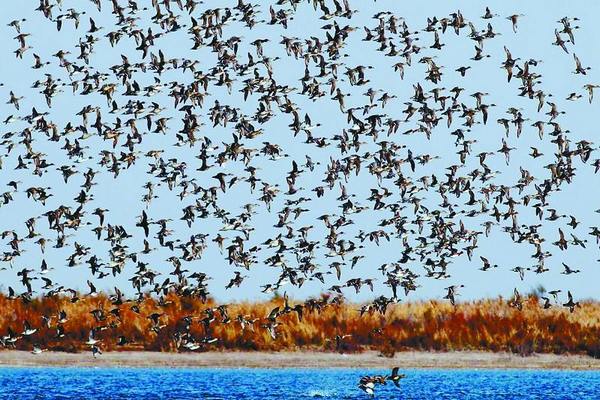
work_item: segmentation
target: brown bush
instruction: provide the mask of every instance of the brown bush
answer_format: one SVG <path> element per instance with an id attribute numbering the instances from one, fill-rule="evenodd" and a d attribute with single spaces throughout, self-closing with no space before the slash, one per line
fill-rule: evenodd
<path id="1" fill-rule="evenodd" d="M 533 297 L 524 302 L 522 312 L 510 307 L 504 299 L 493 299 L 459 303 L 455 306 L 436 300 L 398 304 L 389 307 L 385 315 L 377 313 L 359 314 L 360 305 L 349 303 L 329 304 L 320 311 L 311 311 L 305 306 L 302 322 L 294 311 L 278 317 L 277 337 L 274 341 L 264 325 L 271 310 L 276 307 L 283 309 L 283 299 L 277 298 L 263 302 L 230 304 L 227 308 L 230 321 L 225 323 L 219 311 L 214 311 L 215 321 L 210 324 L 209 336 L 219 339 L 215 343 L 203 345 L 200 350 L 238 350 L 269 351 L 310 349 L 326 351 L 353 352 L 376 350 L 386 357 L 403 350 L 433 350 L 438 351 L 469 350 L 508 351 L 523 355 L 535 353 L 578 353 L 600 357 L 600 302 L 585 302 L 573 313 L 559 306 L 544 310 Z M 73 304 L 68 297 L 37 298 L 29 302 L 0 296 L 0 336 L 6 336 L 9 327 L 19 336 L 23 331 L 23 321 L 27 320 L 38 331 L 32 335 L 23 337 L 16 342 L 15 349 L 31 350 L 34 344 L 51 350 L 72 352 L 88 350 L 86 343 L 91 328 L 98 328 L 97 337 L 103 350 L 183 351 L 177 340 L 177 333 L 184 329 L 183 318 L 188 316 L 193 319 L 188 333 L 199 342 L 205 335 L 204 327 L 199 321 L 208 315 L 205 310 L 218 307 L 212 299 L 204 303 L 199 299 L 180 297 L 173 294 L 166 295 L 164 305 L 148 295 L 142 299 L 117 305 L 112 304 L 109 296 L 102 294 L 96 297 L 83 297 Z M 66 337 L 56 338 L 57 316 L 60 310 L 66 311 L 69 320 L 62 324 Z M 256 322 L 242 330 L 237 318 L 238 314 Z M 156 331 L 151 330 L 153 324 L 148 315 L 158 313 L 161 328 Z M 95 320 L 91 310 L 103 310 L 104 317 L 102 321 Z M 123 346 L 117 345 L 119 336 L 125 336 L 129 343 Z M 50 328 L 43 321 L 42 316 L 50 317 Z M 335 336 L 350 335 L 338 341 Z M 119 315 L 110 311 L 119 309 Z"/>

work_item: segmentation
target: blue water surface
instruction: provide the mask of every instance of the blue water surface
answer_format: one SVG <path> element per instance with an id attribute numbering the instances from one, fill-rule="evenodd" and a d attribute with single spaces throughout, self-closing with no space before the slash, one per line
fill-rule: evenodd
<path id="1" fill-rule="evenodd" d="M 366 399 L 370 397 L 357 388 L 357 383 L 362 375 L 384 373 L 389 371 L 353 369 L 190 369 L 168 368 L 17 368 L 0 368 L 0 399 L 20 400 L 35 399 L 295 399 Z M 390 383 L 377 387 L 375 399 L 600 399 L 600 371 L 520 370 L 403 370 L 407 377 L 403 379 L 400 390 Z"/>

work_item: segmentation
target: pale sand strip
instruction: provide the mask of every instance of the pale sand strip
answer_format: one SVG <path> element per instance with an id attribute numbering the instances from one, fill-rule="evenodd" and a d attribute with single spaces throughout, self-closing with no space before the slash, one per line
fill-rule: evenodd
<path id="1" fill-rule="evenodd" d="M 344 354 L 316 352 L 281 352 L 277 353 L 257 352 L 218 352 L 196 353 L 116 352 L 107 352 L 95 359 L 88 353 L 75 354 L 56 352 L 47 352 L 37 355 L 21 351 L 0 351 L 0 366 L 40 366 L 109 367 L 113 366 L 132 367 L 213 367 L 217 368 L 234 367 L 265 368 L 362 368 L 389 368 L 394 365 L 403 368 L 521 368 L 544 369 L 600 369 L 600 359 L 577 355 L 570 356 L 545 354 L 538 354 L 527 357 L 506 353 L 472 352 L 449 352 L 445 353 L 427 352 L 398 352 L 393 359 L 389 358 L 379 357 L 377 352 L 367 352 L 359 354 Z"/>

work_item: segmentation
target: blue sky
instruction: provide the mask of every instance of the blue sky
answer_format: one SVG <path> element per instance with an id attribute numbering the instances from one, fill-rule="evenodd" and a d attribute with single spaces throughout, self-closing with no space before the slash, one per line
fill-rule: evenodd
<path id="1" fill-rule="evenodd" d="M 490 93 L 484 101 L 494 103 L 488 124 L 474 126 L 468 137 L 478 140 L 473 146 L 473 154 L 500 149 L 504 128 L 494 122 L 510 107 L 522 108 L 524 116 L 531 119 L 519 139 L 512 133 L 508 143 L 515 148 L 508 168 L 499 154 L 488 159 L 488 165 L 499 172 L 496 184 L 515 184 L 521 166 L 542 177 L 545 165 L 553 159 L 554 146 L 547 135 L 541 142 L 530 123 L 548 118 L 535 110 L 535 102 L 517 97 L 518 79 L 507 84 L 505 71 L 500 68 L 506 45 L 515 58 L 543 60 L 536 70 L 543 74 L 541 86 L 566 113 L 558 119 L 573 141 L 595 138 L 596 120 L 600 98 L 590 105 L 585 97 L 574 103 L 564 100 L 572 91 L 587 95 L 582 88 L 586 83 L 599 83 L 600 58 L 594 38 L 599 37 L 600 30 L 592 16 L 598 15 L 600 4 L 593 2 L 530 1 L 477 2 L 431 1 L 417 5 L 393 0 L 350 1 L 359 12 L 351 19 L 338 22 L 360 28 L 346 41 L 344 65 L 369 65 L 375 68 L 366 72 L 371 85 L 399 96 L 380 111 L 399 119 L 415 82 L 423 82 L 425 67 L 416 56 L 402 81 L 391 67 L 396 61 L 377 52 L 375 43 L 363 42 L 362 26 L 375 27 L 374 13 L 387 9 L 404 18 L 412 31 L 424 29 L 428 17 L 444 17 L 458 9 L 481 31 L 488 22 L 479 18 L 487 5 L 499 16 L 490 21 L 500 36 L 486 42 L 484 51 L 492 57 L 476 62 L 469 60 L 474 54 L 474 42 L 467 38 L 468 28 L 457 37 L 450 29 L 440 37 L 445 46 L 441 52 L 426 48 L 433 42 L 433 34 L 420 33 L 423 55 L 435 55 L 437 65 L 444 65 L 442 87 L 464 86 L 463 102 L 475 101 L 467 95 L 477 91 Z M 575 182 L 549 197 L 550 204 L 561 214 L 575 215 L 581 224 L 573 233 L 590 241 L 586 249 L 571 247 L 565 253 L 550 244 L 558 238 L 557 229 L 568 221 L 544 221 L 540 230 L 546 239 L 545 249 L 555 254 L 545 264 L 552 270 L 542 275 L 527 273 L 524 282 L 510 268 L 533 265 L 531 246 L 515 244 L 497 228 L 489 238 L 481 237 L 473 262 L 461 256 L 448 268 L 453 278 L 443 281 L 419 278 L 420 287 L 410 298 L 442 298 L 445 286 L 463 282 L 462 299 L 512 294 L 513 288 L 526 291 L 540 284 L 550 289 L 570 289 L 578 298 L 599 297 L 593 282 L 599 280 L 598 252 L 587 227 L 599 224 L 597 179 L 591 166 L 578 163 Z M 46 72 L 67 82 L 68 78 L 51 55 L 62 49 L 71 49 L 73 62 L 77 55 L 76 43 L 88 28 L 88 15 L 103 27 L 90 64 L 101 72 L 120 62 L 120 54 L 127 54 L 133 62 L 139 62 L 141 53 L 134 50 L 133 40 L 125 38 L 113 49 L 104 36 L 114 24 L 107 1 L 101 14 L 87 1 L 63 0 L 63 13 L 72 6 L 87 11 L 77 32 L 68 20 L 60 32 L 37 11 L 38 1 L 3 2 L 0 49 L 3 55 L 0 71 L 1 120 L 18 112 L 7 102 L 10 90 L 25 98 L 21 105 L 22 116 L 33 107 L 50 113 L 49 117 L 62 128 L 69 121 L 81 121 L 75 114 L 88 103 L 106 108 L 106 101 L 99 93 L 86 96 L 72 95 L 70 86 L 55 98 L 49 111 L 38 91 L 30 86 Z M 87 219 L 94 224 L 72 233 L 71 242 L 85 243 L 104 260 L 108 260 L 107 242 L 95 240 L 90 230 L 98 221 L 90 212 L 96 207 L 108 208 L 107 222 L 124 225 L 135 238 L 127 242 L 130 250 L 142 250 L 142 230 L 133 226 L 142 210 L 143 183 L 153 178 L 146 174 L 149 160 L 141 157 L 133 168 L 122 171 L 117 180 L 105 171 L 97 175 Z M 42 177 L 33 177 L 29 171 L 15 171 L 16 157 L 24 152 L 22 144 L 4 158 L 0 186 L 12 180 L 20 180 L 22 189 L 32 186 L 50 186 L 53 196 L 45 207 L 26 198 L 22 191 L 14 196 L 15 201 L 0 208 L 1 229 L 15 229 L 25 236 L 25 220 L 62 204 L 75 205 L 73 199 L 78 193 L 84 176 L 77 174 L 65 185 L 59 172 L 52 168 Z M 325 37 L 320 27 L 331 21 L 318 20 L 309 5 L 303 3 L 288 28 L 258 25 L 251 32 L 235 23 L 225 28 L 224 37 L 241 36 L 240 59 L 244 59 L 254 38 L 270 38 L 264 54 L 282 58 L 273 63 L 277 82 L 298 87 L 305 63 L 286 57 L 280 37 Z M 280 144 L 289 157 L 275 161 L 255 159 L 252 164 L 260 168 L 259 176 L 266 181 L 283 185 L 293 159 L 303 164 L 305 154 L 321 163 L 313 174 L 302 174 L 297 186 L 309 189 L 322 184 L 323 170 L 330 157 L 341 157 L 334 145 L 320 150 L 302 143 L 289 132 L 289 115 L 279 115 L 263 126 L 265 133 L 251 143 L 258 148 L 264 140 Z M 213 279 L 209 286 L 213 295 L 222 300 L 265 298 L 258 286 L 274 281 L 279 270 L 257 264 L 241 287 L 227 291 L 223 288 L 235 272 L 211 241 L 201 260 L 190 263 L 186 268 L 208 273 Z M 190 230 L 180 218 L 182 208 L 194 201 L 188 197 L 183 202 L 163 185 L 147 211 L 150 218 L 172 218 L 175 237 L 185 241 L 194 233 L 216 234 L 221 224 L 216 219 L 198 220 Z M 435 129 L 430 141 L 419 135 L 397 135 L 390 139 L 409 146 L 415 154 L 428 153 L 442 157 L 418 170 L 421 175 L 436 173 L 459 159 L 445 123 Z M 353 271 L 345 271 L 342 279 L 377 277 L 376 292 L 390 295 L 377 268 L 398 258 L 399 242 L 393 241 L 378 247 L 365 243 L 364 258 Z M 320 126 L 314 134 L 331 138 L 347 126 L 335 100 L 312 101 L 294 94 L 291 99 Z M 51 243 L 44 257 L 55 270 L 48 275 L 58 283 L 84 290 L 90 274 L 85 264 L 70 269 L 64 265 L 70 249 L 51 249 Z M 200 69 L 208 70 L 216 59 L 209 49 L 191 52 L 192 43 L 183 29 L 155 41 L 167 58 L 184 57 L 200 60 Z M 569 47 L 591 70 L 586 77 L 574 74 L 573 56 L 552 45 L 557 20 L 564 16 L 579 16 L 576 44 Z M 165 159 L 175 157 L 188 163 L 191 175 L 198 166 L 197 149 L 173 147 L 174 136 L 148 133 L 140 150 L 165 149 Z M 324 231 L 318 215 L 339 214 L 338 189 L 309 204 L 309 209 L 294 226 L 316 225 L 311 239 L 318 241 Z M 276 235 L 277 210 L 282 208 L 284 196 L 279 197 L 270 214 L 263 206 L 257 207 L 251 244 L 259 244 Z M 218 199 L 221 206 L 237 216 L 245 203 L 258 203 L 259 192 L 250 193 L 247 184 L 235 186 Z M 36 244 L 25 243 L 25 252 L 14 264 L 14 269 L 0 270 L 0 283 L 17 287 L 15 271 L 26 266 L 38 268 L 42 257 Z M 211 87 L 202 114 L 217 100 L 252 114 L 257 101 L 242 102 L 239 80 L 231 97 L 224 88 Z M 65 142 L 53 143 L 38 137 L 33 147 L 57 165 L 73 165 L 60 149 Z M 357 177 L 352 177 L 346 185 L 365 206 L 370 189 L 378 186 L 375 178 L 364 171 Z M 18 46 L 13 28 L 5 25 L 12 20 L 26 18 L 21 30 L 32 34 L 26 41 L 33 47 L 21 61 L 11 54 Z M 381 215 L 371 211 L 352 216 L 355 223 L 344 230 L 350 240 L 359 230 L 374 230 Z M 82 142 L 94 160 L 83 161 L 76 167 L 81 171 L 95 165 L 99 151 L 110 148 L 110 144 L 94 137 Z M 287 286 L 287 292 L 296 297 L 312 296 L 337 283 L 330 276 L 325 285 L 309 281 L 300 290 Z M 168 274 L 172 267 L 164 260 L 171 255 L 162 249 L 142 258 L 154 269 Z M 231 128 L 212 128 L 209 123 L 200 130 L 216 144 L 231 140 Z M 172 100 L 163 93 L 145 101 L 156 101 L 166 108 L 165 115 L 174 117 L 169 126 L 180 130 L 178 115 L 172 108 Z M 99 288 L 125 287 L 135 265 L 130 264 L 122 276 L 95 282 Z M 367 86 L 351 87 L 345 82 L 344 91 L 352 90 L 346 106 L 365 105 Z M 491 272 L 478 272 L 480 254 L 501 267 Z M 215 169 L 194 175 L 202 185 L 215 185 Z M 53 63 L 44 70 L 33 70 L 32 52 Z M 162 82 L 191 79 L 180 72 L 163 73 Z M 583 270 L 580 274 L 563 276 L 561 262 Z M 2 133 L 24 130 L 24 122 L 0 126 Z M 136 74 L 141 87 L 154 83 L 152 74 Z M 548 155 L 534 161 L 528 154 L 532 145 Z M 240 163 L 229 162 L 223 170 L 233 174 L 242 172 Z M 506 15 L 521 14 L 516 35 Z M 365 291 L 356 297 L 351 289 L 344 290 L 350 298 L 362 300 L 373 296 Z M 536 223 L 530 209 L 520 217 L 520 223 Z M 465 79 L 453 71 L 458 67 L 472 65 Z M 467 172 L 477 167 L 477 159 L 473 156 L 464 168 Z M 46 220 L 39 219 L 39 232 L 48 232 Z M 324 271 L 331 260 L 321 256 L 318 260 Z M 424 273 L 418 262 L 408 266 L 417 273 Z M 468 221 L 470 229 L 480 229 L 476 218 Z M 360 153 L 377 149 L 370 141 Z M 115 120 L 104 109 L 103 116 L 108 122 Z M 180 23 L 190 25 L 189 17 L 181 16 Z M 268 18 L 268 7 L 262 7 L 262 17 Z M 120 106 L 129 100 L 117 95 Z M 263 259 L 272 254 L 264 251 L 259 258 Z M 421 84 L 428 89 L 434 87 L 429 82 Z M 421 193 L 426 205 L 429 194 Z"/>

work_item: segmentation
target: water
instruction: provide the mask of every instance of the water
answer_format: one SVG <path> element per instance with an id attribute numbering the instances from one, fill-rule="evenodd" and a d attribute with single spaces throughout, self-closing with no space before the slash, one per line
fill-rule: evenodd
<path id="1" fill-rule="evenodd" d="M 92 368 L 0 368 L 0 399 L 20 400 L 35 399 L 295 399 L 369 399 L 368 395 L 357 389 L 357 382 L 363 374 L 383 373 L 388 371 L 352 369 L 244 369 Z M 405 370 L 406 376 L 399 390 L 392 383 L 377 387 L 375 399 L 600 399 L 600 371 L 557 371 L 501 370 Z"/>

